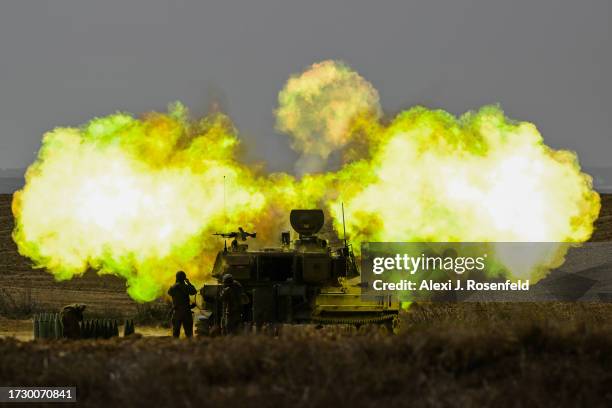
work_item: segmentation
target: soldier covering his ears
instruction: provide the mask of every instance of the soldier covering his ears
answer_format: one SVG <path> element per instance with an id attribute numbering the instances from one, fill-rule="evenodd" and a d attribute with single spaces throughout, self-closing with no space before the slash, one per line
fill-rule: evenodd
<path id="1" fill-rule="evenodd" d="M 173 305 L 172 328 L 173 337 L 178 338 L 180 335 L 181 325 L 187 338 L 193 336 L 193 318 L 191 310 L 196 305 L 191 303 L 190 302 L 190 296 L 196 294 L 197 290 L 188 280 L 185 272 L 179 271 L 176 275 L 176 283 L 168 289 L 168 293 L 172 298 Z"/>

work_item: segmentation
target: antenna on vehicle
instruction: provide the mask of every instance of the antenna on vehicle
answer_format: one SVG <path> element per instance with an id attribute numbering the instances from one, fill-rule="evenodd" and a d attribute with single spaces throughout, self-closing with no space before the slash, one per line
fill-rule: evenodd
<path id="1" fill-rule="evenodd" d="M 226 202 L 226 177 L 224 174 L 223 179 L 223 204 L 224 224 L 224 232 L 227 232 L 227 221 Z"/>
<path id="2" fill-rule="evenodd" d="M 224 232 L 227 232 L 227 222 L 226 201 L 226 175 L 224 175 L 223 178 L 223 204 L 224 224 L 224 229 L 223 227 Z M 227 253 L 227 240 L 228 239 L 224 238 L 224 252 Z"/>
<path id="3" fill-rule="evenodd" d="M 347 246 L 346 229 L 345 222 L 344 207 L 343 202 L 341 203 L 342 213 L 343 233 L 344 239 L 344 244 L 346 248 Z"/>
<path id="4" fill-rule="evenodd" d="M 341 205 L 344 241 L 343 255 L 348 259 L 345 265 L 345 275 L 347 279 L 354 277 L 359 275 L 358 269 L 355 260 L 353 252 L 351 246 L 350 248 L 347 241 L 346 230 L 345 218 L 344 209 L 344 205 L 342 201 Z"/>

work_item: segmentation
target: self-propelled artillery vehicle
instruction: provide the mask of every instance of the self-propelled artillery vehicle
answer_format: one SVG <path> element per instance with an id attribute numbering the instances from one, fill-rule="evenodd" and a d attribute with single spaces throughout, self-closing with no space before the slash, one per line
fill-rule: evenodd
<path id="1" fill-rule="evenodd" d="M 329 247 L 327 241 L 316 236 L 324 224 L 324 212 L 319 209 L 309 210 L 291 210 L 290 224 L 300 238 L 291 241 L 289 231 L 281 233 L 280 247 L 249 250 L 246 240 L 257 236 L 240 228 L 238 232 L 218 235 L 233 239 L 229 248 L 227 244 L 217 255 L 212 272 L 215 283 L 204 285 L 200 291 L 202 302 L 201 314 L 195 319 L 198 334 L 209 334 L 220 326 L 223 310 L 220 294 L 223 286 L 222 279 L 225 274 L 231 274 L 242 286 L 244 291 L 242 311 L 242 317 L 245 327 L 260 327 L 264 325 L 289 324 L 340 324 L 357 326 L 377 324 L 393 332 L 397 327 L 400 302 L 388 295 L 362 297 L 359 279 L 359 271 L 351 247 L 344 240 L 344 245 L 338 248 Z"/>

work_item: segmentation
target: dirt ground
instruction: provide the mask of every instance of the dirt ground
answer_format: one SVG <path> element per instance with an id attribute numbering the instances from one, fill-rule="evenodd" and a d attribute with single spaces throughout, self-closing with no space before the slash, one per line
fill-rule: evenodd
<path id="1" fill-rule="evenodd" d="M 30 341 L 34 340 L 33 331 L 33 323 L 32 319 L 11 319 L 0 316 L 0 338 L 14 338 L 23 341 Z M 145 337 L 161 337 L 168 336 L 172 333 L 169 328 L 157 326 L 142 326 L 140 325 L 136 327 L 136 333 Z M 121 334 L 123 331 L 123 326 L 119 327 Z"/>
<path id="2" fill-rule="evenodd" d="M 0 316 L 0 338 L 13 337 L 22 341 L 28 341 L 33 339 L 32 319 L 9 319 L 5 317 Z"/>

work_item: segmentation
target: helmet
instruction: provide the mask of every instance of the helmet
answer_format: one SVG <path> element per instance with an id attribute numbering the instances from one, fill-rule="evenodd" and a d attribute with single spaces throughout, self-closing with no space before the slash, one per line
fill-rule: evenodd
<path id="1" fill-rule="evenodd" d="M 187 277 L 185 272 L 184 271 L 180 271 L 176 273 L 176 280 L 177 282 L 181 282 L 185 281 Z"/>
<path id="2" fill-rule="evenodd" d="M 231 284 L 233 281 L 233 277 L 232 275 L 228 273 L 223 275 L 222 280 L 224 284 Z"/>

